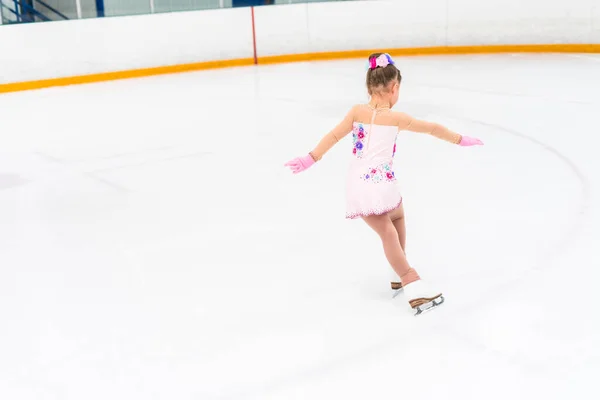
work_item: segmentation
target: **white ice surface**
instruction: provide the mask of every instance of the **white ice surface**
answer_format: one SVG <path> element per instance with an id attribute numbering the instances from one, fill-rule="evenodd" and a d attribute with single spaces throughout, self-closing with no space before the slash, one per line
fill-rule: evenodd
<path id="1" fill-rule="evenodd" d="M 351 145 L 347 137 L 310 171 L 294 176 L 282 166 L 286 160 L 309 151 L 354 103 L 365 101 L 364 60 L 306 63 L 209 71 L 0 95 L 0 399 L 6 400 L 361 399 L 564 399 L 600 399 L 600 303 L 595 292 L 600 276 L 600 204 L 598 200 L 600 181 L 600 57 L 591 55 L 483 55 L 397 59 L 404 77 L 398 109 L 484 140 L 485 147 L 461 148 L 413 132 L 399 135 L 396 171 L 402 186 L 407 216 L 409 262 L 447 297 L 443 307 L 415 318 L 402 295 L 391 299 L 388 268 L 377 236 L 361 221 L 344 220 L 344 179 Z"/>

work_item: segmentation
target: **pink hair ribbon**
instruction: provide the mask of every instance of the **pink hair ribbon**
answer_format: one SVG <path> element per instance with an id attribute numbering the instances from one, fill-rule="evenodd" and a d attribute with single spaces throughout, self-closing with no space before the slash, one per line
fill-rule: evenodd
<path id="1" fill-rule="evenodd" d="M 369 60 L 370 64 L 370 69 L 374 69 L 378 67 L 385 67 L 390 64 L 394 65 L 394 62 L 389 55 L 389 54 L 385 53 L 380 55 L 380 56 L 376 58 L 372 58 Z"/>

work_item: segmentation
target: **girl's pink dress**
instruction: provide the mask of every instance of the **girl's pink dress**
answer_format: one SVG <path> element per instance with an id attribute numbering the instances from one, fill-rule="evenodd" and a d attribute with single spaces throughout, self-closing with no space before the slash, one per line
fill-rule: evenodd
<path id="1" fill-rule="evenodd" d="M 346 186 L 346 218 L 353 219 L 364 216 L 384 214 L 393 210 L 400 206 L 402 198 L 398 183 L 393 168 L 393 161 L 396 149 L 396 140 L 399 130 L 398 126 L 389 126 L 354 122 L 352 134 L 353 138 L 353 155 L 348 172 Z"/>

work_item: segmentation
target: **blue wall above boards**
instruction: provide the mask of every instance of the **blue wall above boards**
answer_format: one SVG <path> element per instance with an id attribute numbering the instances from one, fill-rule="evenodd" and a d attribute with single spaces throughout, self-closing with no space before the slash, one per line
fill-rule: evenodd
<path id="1" fill-rule="evenodd" d="M 96 5 L 97 17 L 104 17 L 105 15 L 105 9 L 104 0 L 95 0 Z"/>
<path id="2" fill-rule="evenodd" d="M 271 5 L 275 3 L 275 0 L 232 0 L 232 7 L 247 7 L 254 6 Z"/>

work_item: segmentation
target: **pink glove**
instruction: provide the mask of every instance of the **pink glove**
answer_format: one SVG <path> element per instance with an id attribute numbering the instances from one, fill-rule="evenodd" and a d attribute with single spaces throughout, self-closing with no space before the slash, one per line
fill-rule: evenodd
<path id="1" fill-rule="evenodd" d="M 315 162 L 311 155 L 308 154 L 302 157 L 298 157 L 285 163 L 284 165 L 290 167 L 294 174 L 296 174 L 305 170 L 312 166 Z"/>
<path id="2" fill-rule="evenodd" d="M 459 143 L 460 146 L 468 146 L 479 145 L 483 145 L 483 143 L 481 140 L 474 138 L 473 138 L 466 136 L 462 136 L 461 140 Z"/>

